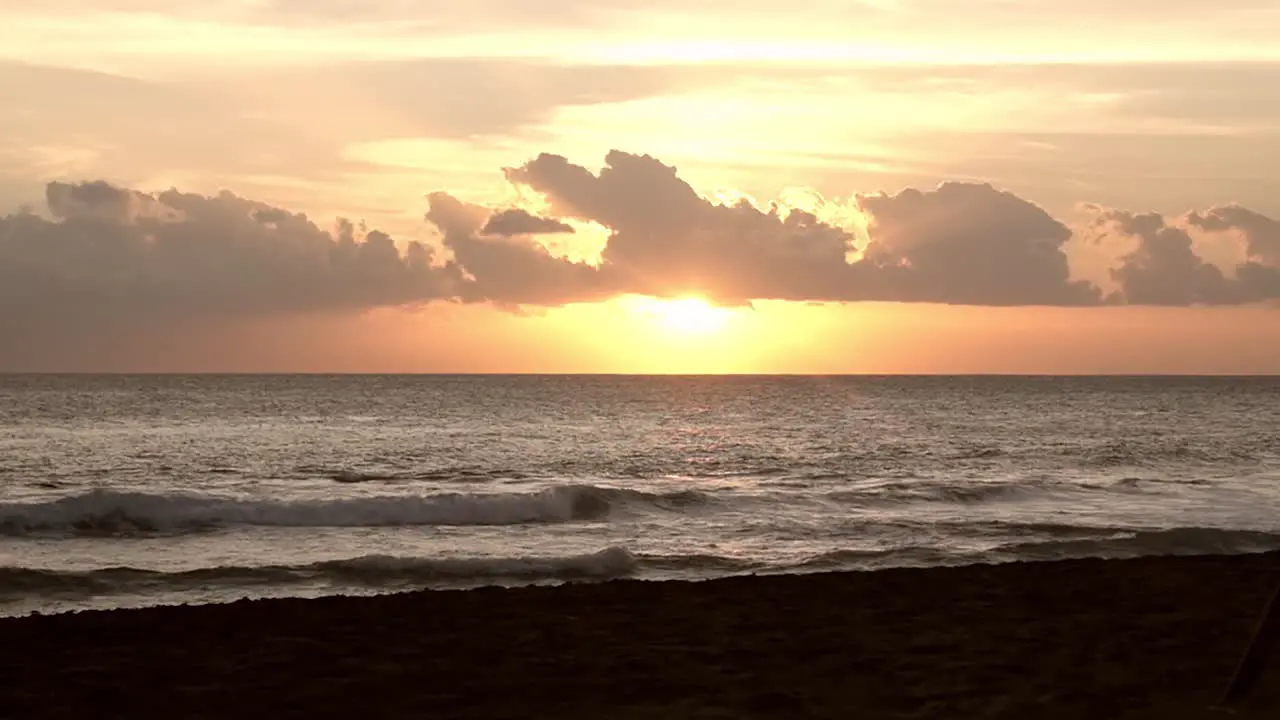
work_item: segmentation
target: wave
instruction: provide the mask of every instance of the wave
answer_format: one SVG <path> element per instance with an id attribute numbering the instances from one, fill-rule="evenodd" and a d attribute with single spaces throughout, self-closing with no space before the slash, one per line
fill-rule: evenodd
<path id="1" fill-rule="evenodd" d="M 1280 550 L 1280 533 L 1195 527 L 1142 530 L 1030 524 L 1014 526 L 1018 531 L 1044 533 L 1042 538 L 1008 542 L 988 551 L 967 551 L 941 546 L 918 545 L 877 549 L 842 549 L 825 552 L 788 565 L 771 568 L 779 572 L 804 572 L 859 569 L 872 570 L 893 567 L 940 567 L 988 562 L 1043 561 L 1089 558 L 1120 559 L 1143 557 L 1209 555 L 1240 555 Z"/>
<path id="2" fill-rule="evenodd" d="M 965 460 L 990 459 L 1007 457 L 1010 453 L 1002 448 L 994 446 L 975 446 L 956 451 L 951 457 L 952 460 Z"/>
<path id="3" fill-rule="evenodd" d="M 646 570 L 673 572 L 695 572 L 701 574 L 730 574 L 767 569 L 767 563 L 744 559 L 705 554 L 691 554 L 689 555 L 642 555 L 638 556 L 641 563 Z"/>
<path id="4" fill-rule="evenodd" d="M 289 585 L 311 583 L 328 583 L 376 588 L 390 588 L 427 585 L 434 582 L 459 583 L 514 581 L 523 582 L 614 579 L 633 575 L 640 561 L 624 547 L 610 547 L 595 553 L 554 557 L 470 558 L 423 558 L 376 555 L 295 565 L 211 567 L 175 572 L 167 572 L 129 567 L 116 567 L 82 571 L 68 571 L 15 567 L 0 567 L 0 596 L 17 597 L 34 594 L 81 595 L 177 590 L 213 586 Z"/>
<path id="5" fill-rule="evenodd" d="M 853 504 L 896 504 L 925 502 L 967 504 L 979 504 L 1014 501 L 1064 493 L 1089 493 L 1113 491 L 1138 492 L 1158 492 L 1177 487 L 1190 488 L 1210 485 L 1211 481 L 1202 478 L 1129 476 L 1094 480 L 1071 478 L 1056 479 L 1040 476 L 1011 481 L 985 481 L 975 480 L 959 483 L 921 481 L 900 483 L 887 483 L 831 492 L 823 496 L 830 501 Z"/>
<path id="6" fill-rule="evenodd" d="M 409 478 L 403 478 L 392 474 L 360 472 L 347 470 L 326 473 L 327 477 L 335 482 L 347 484 L 353 484 L 371 482 L 400 482 L 412 480 Z"/>
<path id="7" fill-rule="evenodd" d="M 0 535 L 15 536 L 66 534 L 81 536 L 120 536 L 199 531 L 234 525 L 304 527 L 470 526 L 557 523 L 604 520 L 614 513 L 627 510 L 659 509 L 675 511 L 709 502 L 707 495 L 694 491 L 658 493 L 583 485 L 566 485 L 525 493 L 446 493 L 422 496 L 384 496 L 300 501 L 236 499 L 189 495 L 167 495 L 99 490 L 45 502 L 0 504 Z"/>
<path id="8" fill-rule="evenodd" d="M 785 566 L 782 570 L 790 572 L 808 572 L 850 569 L 874 569 L 882 567 L 907 567 L 911 566 L 926 567 L 960 564 L 964 562 L 963 558 L 944 549 L 920 546 L 914 547 L 868 550 L 837 550 L 822 553 L 793 564 Z"/>
<path id="9" fill-rule="evenodd" d="M 484 470 L 469 468 L 456 468 L 410 473 L 401 473 L 385 471 L 363 471 L 348 469 L 329 469 L 304 466 L 297 470 L 306 476 L 313 477 L 318 474 L 335 482 L 346 484 L 373 483 L 400 483 L 423 482 L 470 484 L 480 484 L 502 480 L 522 480 L 530 477 L 527 473 L 509 470 Z"/>
<path id="10" fill-rule="evenodd" d="M 1132 528 L 1079 524 L 1027 521 L 995 520 L 955 520 L 930 522 L 934 527 L 943 528 L 949 533 L 959 537 L 984 539 L 1001 538 L 1032 539 L 1052 542 L 1094 538 L 1132 531 Z"/>
<path id="11" fill-rule="evenodd" d="M 1050 560 L 1087 557 L 1124 558 L 1148 556 L 1195 555 L 1224 555 L 1266 552 L 1280 549 L 1280 534 L 1261 531 L 1191 527 L 1143 530 L 1111 530 L 1099 529 L 1094 537 L 1065 540 L 1033 541 L 1012 543 L 999 547 L 993 554 L 1019 560 Z"/>
<path id="12" fill-rule="evenodd" d="M 1210 446 L 1194 445 L 1180 440 L 1169 442 L 1153 441 L 1143 442 L 1116 441 L 1095 446 L 1071 449 L 1068 454 L 1077 456 L 1086 467 L 1112 468 L 1117 467 L 1142 467 L 1156 464 L 1172 462 L 1212 465 L 1253 464 L 1260 460 L 1255 448 L 1237 446 Z"/>
<path id="13" fill-rule="evenodd" d="M 1042 489 L 1042 484 L 1034 482 L 1013 483 L 972 482 L 965 484 L 908 483 L 904 484 L 886 484 L 828 493 L 824 496 L 831 501 L 856 504 L 863 503 L 868 504 L 922 502 L 940 502 L 970 504 L 1016 499 Z"/>
<path id="14" fill-rule="evenodd" d="M 918 545 L 873 549 L 842 549 L 826 551 L 798 561 L 781 564 L 712 555 L 637 555 L 618 545 L 594 553 L 543 557 L 454 557 L 434 558 L 373 555 L 292 565 L 224 566 L 169 572 L 131 567 L 111 567 L 80 571 L 0 566 L 0 602 L 38 595 L 73 597 L 135 593 L 143 595 L 197 589 L 311 585 L 330 588 L 335 592 L 355 588 L 403 590 L 437 586 L 450 587 L 534 583 L 554 581 L 598 581 L 648 575 L 672 577 L 712 577 L 754 572 L 783 574 L 904 567 L 934 567 L 1003 562 L 1183 555 L 1233 555 L 1280 550 L 1280 533 L 1193 527 L 1145 530 L 1128 530 L 1029 524 L 1018 529 L 1046 533 L 1041 539 L 1011 541 L 987 551 L 966 551 L 943 545 Z"/>
<path id="15" fill-rule="evenodd" d="M 1174 486 L 1197 487 L 1211 485 L 1210 481 L 1203 478 L 1169 478 L 1128 476 L 1110 482 L 1109 487 L 1123 489 L 1140 489 L 1147 486 L 1155 485 L 1160 486 Z"/>

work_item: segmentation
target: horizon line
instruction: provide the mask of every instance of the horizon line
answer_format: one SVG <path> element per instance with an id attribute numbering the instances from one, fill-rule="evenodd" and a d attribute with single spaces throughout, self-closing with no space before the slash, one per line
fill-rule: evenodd
<path id="1" fill-rule="evenodd" d="M 558 377 L 607 378 L 1028 378 L 1111 378 L 1124 379 L 1155 378 L 1186 379 L 1209 378 L 1273 378 L 1280 379 L 1280 372 L 1255 372 L 1186 373 L 1176 372 L 1125 373 L 1014 373 L 994 372 L 878 373 L 872 372 L 822 373 L 667 373 L 621 372 L 382 372 L 310 371 L 0 371 L 0 377 L 308 377 L 519 377 L 542 378 Z"/>

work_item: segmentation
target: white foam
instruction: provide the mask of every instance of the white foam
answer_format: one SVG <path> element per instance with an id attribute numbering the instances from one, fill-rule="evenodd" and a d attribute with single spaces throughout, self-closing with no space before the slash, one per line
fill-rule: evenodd
<path id="1" fill-rule="evenodd" d="M 639 562 L 625 547 L 613 546 L 594 553 L 560 556 L 499 557 L 413 557 L 374 555 L 325 561 L 302 565 L 250 566 L 220 566 L 169 572 L 129 567 L 113 567 L 84 571 L 73 571 L 17 567 L 0 567 L 0 598 L 53 593 L 62 595 L 91 594 L 217 585 L 228 586 L 274 584 L 282 586 L 308 582 L 321 578 L 352 586 L 382 587 L 429 586 L 436 583 L 489 583 L 494 581 L 601 580 L 628 576 L 636 572 Z"/>
<path id="2" fill-rule="evenodd" d="M 499 578 L 570 578 L 574 577 L 603 578 L 619 577 L 631 573 L 638 563 L 634 555 L 624 547 L 614 546 L 594 553 L 578 555 L 551 557 L 477 558 L 419 558 L 376 555 L 319 563 L 318 567 L 328 572 L 378 577 L 389 576 L 460 579 Z"/>

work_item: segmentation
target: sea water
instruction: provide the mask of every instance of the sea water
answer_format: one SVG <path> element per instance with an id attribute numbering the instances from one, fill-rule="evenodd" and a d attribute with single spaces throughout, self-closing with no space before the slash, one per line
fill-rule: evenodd
<path id="1" fill-rule="evenodd" d="M 420 376 L 0 376 L 0 614 L 240 599 L 637 578 L 696 579 L 743 573 L 779 573 L 1154 554 L 1241 553 L 1280 548 L 1280 378 Z"/>

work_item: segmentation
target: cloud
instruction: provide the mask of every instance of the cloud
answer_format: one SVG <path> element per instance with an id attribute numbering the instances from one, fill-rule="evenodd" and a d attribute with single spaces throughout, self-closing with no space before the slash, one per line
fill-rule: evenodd
<path id="1" fill-rule="evenodd" d="M 96 183 L 75 184 L 49 183 L 45 197 L 52 220 L 25 212 L 0 219 L 0 337 L 10 341 L 30 335 L 160 327 L 181 328 L 187 324 L 315 313 L 358 312 L 376 307 L 410 305 L 456 296 L 463 278 L 455 264 L 434 262 L 433 249 L 421 243 L 407 243 L 403 252 L 385 232 L 360 230 L 344 220 L 332 231 L 322 230 L 305 216 L 226 193 L 207 196 L 170 191 L 153 195 Z"/>
<path id="2" fill-rule="evenodd" d="M 543 154 L 522 167 L 505 171 L 509 180 L 544 194 L 554 214 L 597 222 L 612 231 L 602 255 L 601 272 L 611 274 L 620 291 L 662 296 L 699 294 L 720 302 L 735 303 L 755 299 L 814 301 L 880 300 L 985 305 L 1086 305 L 1099 303 L 1100 291 L 1087 283 L 1072 281 L 1063 247 L 1072 233 L 1037 206 L 985 184 L 949 183 L 930 191 L 909 190 L 895 195 L 866 195 L 857 199 L 868 220 L 868 243 L 863 258 L 853 263 L 846 259 L 857 250 L 854 234 L 802 211 L 760 210 L 747 203 L 717 205 L 699 196 L 672 168 L 651 157 L 613 151 L 598 175 L 559 156 Z"/>
<path id="3" fill-rule="evenodd" d="M 1169 226 L 1163 217 L 1155 213 L 1134 214 L 1115 210 L 1102 211 L 1093 223 L 1102 232 L 1112 232 L 1137 240 L 1137 248 L 1124 256 L 1121 265 L 1112 271 L 1112 277 L 1121 287 L 1115 301 L 1128 304 L 1153 305 L 1225 304 L 1241 301 L 1234 285 L 1217 267 L 1206 262 L 1195 254 L 1191 237 L 1181 228 Z"/>
<path id="4" fill-rule="evenodd" d="M 255 0 L 211 0 L 197 4 L 177 4 L 162 0 L 46 0 L 23 14 L 38 15 L 141 13 L 157 17 L 219 21 L 257 27 L 311 27 L 380 25 L 411 30 L 427 35 L 467 33 L 479 34 L 502 33 L 517 29 L 524 32 L 552 29 L 600 30 L 631 20 L 635 13 L 692 15 L 704 17 L 722 15 L 719 0 L 553 0 L 535 5 L 521 0 L 477 0 L 464 4 L 443 0 Z M 783 10 L 775 3 L 764 0 L 744 0 L 734 7 L 736 17 L 783 15 Z M 804 9 L 815 12 L 825 9 L 815 6 Z"/>
<path id="5" fill-rule="evenodd" d="M 869 244 L 864 262 L 874 269 L 865 273 L 881 295 L 875 299 L 979 305 L 1097 305 L 1101 292 L 1090 283 L 1072 280 L 1064 246 L 1071 237 L 1071 230 L 1036 205 L 986 184 L 947 183 L 932 191 L 906 190 L 894 196 L 875 195 L 859 197 L 859 205 L 869 217 Z"/>
<path id="6" fill-rule="evenodd" d="M 507 213 L 492 214 L 488 209 L 463 202 L 444 192 L 435 192 L 428 195 L 429 209 L 426 218 L 440 230 L 445 246 L 452 252 L 457 263 L 467 271 L 468 283 L 460 289 L 459 299 L 465 302 L 491 302 L 507 308 L 526 305 L 549 306 L 604 300 L 616 293 L 603 273 L 593 266 L 552 256 L 549 251 L 526 236 L 507 237 L 483 234 L 487 224 Z"/>
<path id="7" fill-rule="evenodd" d="M 744 202 L 733 206 L 717 205 L 701 197 L 670 168 L 652 157 L 615 151 L 608 154 L 605 168 L 597 175 L 561 156 L 543 154 L 521 167 L 506 170 L 508 180 L 544 194 L 554 214 L 599 223 L 611 232 L 602 254 L 601 274 L 607 275 L 618 291 L 666 297 L 696 294 L 722 303 L 741 303 L 753 299 L 819 299 L 837 291 L 848 268 L 844 256 L 852 249 L 853 235 L 802 212 L 762 211 Z"/>
<path id="8" fill-rule="evenodd" d="M 481 230 L 481 234 L 509 236 L 537 234 L 575 233 L 574 228 L 566 223 L 553 219 L 535 216 L 522 209 L 516 209 L 503 210 L 492 215 Z"/>
<path id="9" fill-rule="evenodd" d="M 104 176 L 127 182 L 171 174 L 188 174 L 205 177 L 232 174 L 244 176 L 280 174 L 282 168 L 312 180 L 327 180 L 341 174 L 371 167 L 342 157 L 340 144 L 317 139 L 316 126 L 324 124 L 324 118 L 305 124 L 306 132 L 271 118 L 260 105 L 242 97 L 243 89 L 232 92 L 191 82 L 144 80 L 98 72 L 0 61 L 0 96 L 16 99 L 0 110 L 0 174 L 36 181 L 36 189 L 45 180 Z M 64 148 L 80 159 L 75 163 L 41 163 L 31 156 L 37 148 Z"/>
<path id="10" fill-rule="evenodd" d="M 1035 204 L 984 183 L 947 183 L 932 189 L 858 195 L 851 200 L 865 222 L 855 229 L 838 226 L 810 212 L 741 202 L 722 205 L 701 196 L 670 167 L 650 156 L 613 151 L 597 173 L 547 153 L 505 172 L 508 179 L 544 196 L 546 213 L 479 206 L 442 191 L 428 194 L 426 220 L 439 231 L 444 256 L 424 242 L 397 243 L 387 234 L 342 221 L 327 231 L 303 214 L 231 194 L 146 193 L 102 182 L 47 184 L 45 215 L 23 212 L 0 218 L 0 345 L 9 356 L 32 346 L 60 347 L 149 333 L 170 343 L 212 327 L 292 317 L 354 315 L 381 308 L 414 307 L 437 301 L 492 304 L 510 309 L 600 301 L 625 293 L 670 297 L 697 295 L 724 305 L 769 300 L 840 302 L 886 301 L 988 306 L 1219 305 L 1280 300 L 1280 222 L 1240 206 L 1222 206 L 1174 217 L 1097 208 L 1083 238 L 1105 243 L 1117 237 L 1129 246 L 1111 272 L 1118 289 L 1109 294 L 1072 276 L 1067 247 L 1073 231 Z M 558 256 L 534 238 L 538 234 L 570 231 L 572 219 L 598 223 L 609 233 L 598 264 Z M 1229 233 L 1243 244 L 1245 261 L 1225 272 L 1197 255 L 1191 232 Z"/>
<path id="11" fill-rule="evenodd" d="M 1194 212 L 1172 221 L 1157 213 L 1136 214 L 1119 210 L 1099 209 L 1090 229 L 1096 241 L 1119 236 L 1137 244 L 1135 248 L 1121 258 L 1121 264 L 1111 272 L 1120 289 L 1108 299 L 1119 304 L 1176 306 L 1241 304 L 1280 298 L 1280 262 L 1263 252 L 1270 250 L 1268 231 L 1275 221 L 1241 207 L 1213 208 L 1202 215 Z M 1188 226 L 1213 231 L 1241 230 L 1249 240 L 1250 259 L 1227 273 L 1197 255 Z"/>
<path id="12" fill-rule="evenodd" d="M 567 64 L 528 59 L 478 58 L 426 58 L 397 61 L 328 63 L 317 67 L 287 68 L 255 72 L 253 78 L 233 75 L 224 80 L 225 94 L 235 97 L 239 88 L 249 87 L 252 106 L 267 107 L 290 123 L 334 125 L 346 141 L 367 141 L 409 137 L 423 137 L 460 139 L 511 135 L 547 122 L 561 109 L 623 102 L 705 88 L 732 74 L 727 71 L 694 73 L 675 68 L 595 64 Z M 334 105 L 333 118 L 311 118 L 306 111 L 318 101 Z"/>
<path id="13" fill-rule="evenodd" d="M 1191 213 L 1184 218 L 1187 224 L 1211 232 L 1234 232 L 1245 240 L 1246 261 L 1235 268 L 1235 276 L 1243 294 L 1247 297 L 1263 300 L 1280 299 L 1280 222 L 1237 205 L 1212 208 L 1203 214 Z"/>
<path id="14" fill-rule="evenodd" d="M 160 0 L 45 0 L 23 13 L 63 16 L 69 13 L 145 13 L 149 15 L 231 21 L 255 25 L 268 24 L 307 25 L 391 23 L 445 32 L 464 30 L 499 30 L 512 25 L 522 28 L 569 27 L 592 28 L 629 17 L 626 13 L 641 11 L 684 18 L 714 15 L 723 9 L 717 0 L 553 0 L 533 6 L 520 0 L 478 0 L 462 5 L 446 0 L 213 0 L 198 4 L 182 5 Z M 1194 22 L 1211 23 L 1237 12 L 1274 10 L 1273 0 L 1222 0 L 1211 7 L 1192 0 L 1134 0 L 1121 6 L 1101 0 L 1033 0 L 1012 8 L 989 0 L 853 0 L 857 12 L 832 14 L 830 5 L 820 0 L 798 0 L 784 6 L 764 0 L 746 0 L 735 6 L 735 19 L 771 19 L 793 15 L 810 22 L 821 18 L 840 27 L 855 19 L 863 23 L 893 21 L 918 24 L 922 18 L 936 19 L 951 12 L 958 21 L 999 21 L 1020 24 L 1030 21 L 1093 22 L 1101 15 L 1121 23 L 1170 24 Z"/>
<path id="15" fill-rule="evenodd" d="M 255 68 L 251 73 L 231 68 L 205 74 L 199 78 L 141 79 L 102 72 L 0 61 L 0 96 L 15 100 L 0 106 L 0 193 L 11 182 L 21 190 L 0 195 L 0 212 L 39 193 L 45 180 L 106 177 L 121 184 L 195 182 L 271 185 L 332 186 L 385 169 L 386 159 L 361 151 L 378 143 L 419 140 L 461 149 L 463 142 L 484 137 L 511 137 L 532 132 L 564 108 L 623 102 L 717 85 L 731 74 L 727 70 L 695 73 L 678 68 L 566 65 L 530 60 L 523 61 L 480 58 L 427 58 L 384 62 L 328 62 L 320 67 Z M 439 171 L 435 155 L 415 168 L 422 172 Z"/>
<path id="16" fill-rule="evenodd" d="M 1100 123 L 1122 121 L 1132 128 L 1134 120 L 1182 121 L 1188 129 L 1206 125 L 1228 126 L 1239 131 L 1275 130 L 1280 99 L 1259 96 L 1255 88 L 1280 81 L 1280 63 L 1273 61 L 1246 61 L 1224 62 L 1202 61 L 1198 62 L 1122 62 L 905 65 L 844 69 L 828 81 L 860 86 L 865 92 L 913 97 L 962 93 L 967 97 L 1054 94 L 1061 102 L 1055 113 L 1066 113 L 1073 103 L 1084 102 L 1083 108 L 1097 115 L 1106 110 L 1108 117 L 1097 117 L 1087 131 L 1098 131 Z M 1025 129 L 1049 130 L 1052 117 L 1045 123 Z M 805 69 L 808 78 L 822 71 Z M 1165 131 L 1179 126 L 1164 124 Z"/>
<path id="17" fill-rule="evenodd" d="M 1246 242 L 1246 251 L 1250 260 L 1262 264 L 1280 266 L 1280 222 L 1237 205 L 1213 208 L 1202 214 L 1192 212 L 1187 217 L 1187 221 L 1190 225 L 1212 232 L 1221 232 L 1234 231 L 1240 233 Z"/>

